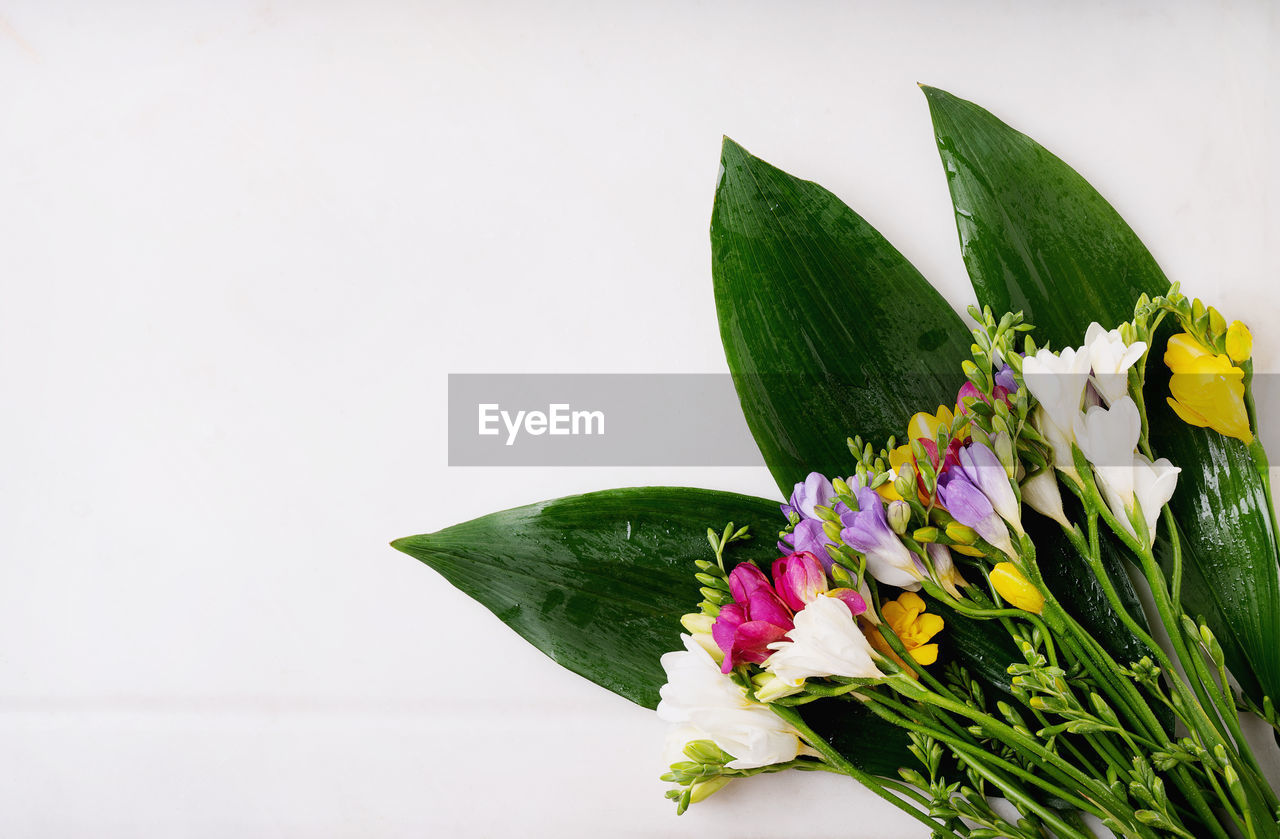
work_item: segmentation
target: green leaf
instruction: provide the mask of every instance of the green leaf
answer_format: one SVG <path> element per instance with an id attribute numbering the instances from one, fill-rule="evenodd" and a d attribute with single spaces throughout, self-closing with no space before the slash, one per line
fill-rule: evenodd
<path id="1" fill-rule="evenodd" d="M 969 358 L 969 331 L 932 285 L 872 227 L 823 187 L 796 178 L 752 156 L 731 140 L 725 139 L 712 225 L 713 267 L 722 338 L 744 412 L 767 463 L 784 494 L 813 470 L 829 476 L 850 474 L 853 461 L 843 440 L 854 434 L 878 443 L 891 435 L 902 437 L 911 413 L 953 404 L 962 379 L 961 362 Z M 1021 659 L 1001 624 L 945 615 L 949 629 L 941 643 L 975 674 L 998 686 L 1008 686 L 1007 664 Z M 1100 610 L 1085 587 L 1064 586 L 1063 603 L 1092 629 L 1108 633 L 1108 644 L 1137 644 L 1103 602 Z"/>
<path id="2" fill-rule="evenodd" d="M 746 419 L 766 463 L 784 494 L 813 470 L 829 476 L 850 474 L 852 464 L 845 438 L 857 434 L 879 446 L 890 435 L 901 437 L 912 413 L 953 404 L 962 379 L 959 364 L 968 357 L 969 335 L 961 320 L 912 265 L 870 225 L 826 189 L 790 175 L 753 156 L 725 138 L 711 228 L 715 292 L 722 339 Z"/>
<path id="3" fill-rule="evenodd" d="M 393 546 L 432 567 L 559 664 L 640 705 L 656 707 L 665 677 L 659 658 L 665 652 L 681 649 L 679 616 L 695 610 L 698 598 L 694 559 L 714 559 L 705 539 L 706 527 L 722 528 L 727 522 L 749 526 L 753 539 L 728 546 L 725 565 L 753 559 L 768 573 L 769 563 L 778 556 L 775 539 L 782 522 L 777 503 L 738 494 L 691 488 L 652 487 L 609 490 L 564 498 L 498 512 L 433 533 L 395 540 Z M 815 729 L 838 745 L 857 745 L 846 756 L 866 771 L 891 775 L 910 761 L 905 734 L 851 703 L 841 703 L 839 715 L 816 714 Z"/>
<path id="4" fill-rule="evenodd" d="M 937 89 L 925 87 L 938 145 L 952 195 L 962 252 L 979 300 L 997 311 L 1022 310 L 1036 327 L 1036 342 L 1060 348 L 1079 344 L 1090 321 L 1110 328 L 1130 318 L 1138 295 L 1165 293 L 1168 280 L 1138 237 L 1098 192 L 1059 158 L 978 106 Z M 1146 394 L 1153 449 L 1183 468 L 1171 507 L 1183 533 L 1185 576 L 1183 601 L 1188 613 L 1205 615 L 1240 683 L 1257 699 L 1259 688 L 1276 697 L 1280 690 L 1280 584 L 1277 580 L 1276 548 L 1261 482 L 1240 442 L 1179 422 L 1165 405 L 1166 390 L 1158 373 L 1163 346 L 1153 348 Z"/>

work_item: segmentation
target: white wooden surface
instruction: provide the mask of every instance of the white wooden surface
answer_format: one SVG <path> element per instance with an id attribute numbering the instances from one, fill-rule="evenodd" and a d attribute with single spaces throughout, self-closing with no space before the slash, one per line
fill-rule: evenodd
<path id="1" fill-rule="evenodd" d="M 1260 2 L 871 4 L 683 3 L 7 2 L 0 11 L 0 446 L 0 834 L 31 837 L 769 836 L 918 837 L 915 825 L 839 777 L 752 778 L 676 820 L 656 778 L 663 726 L 650 714 L 560 669 L 432 572 L 385 546 L 389 539 L 548 497 L 619 485 L 688 484 L 775 495 L 765 469 L 448 469 L 445 458 L 444 383 L 447 372 L 711 372 L 724 370 L 711 297 L 707 229 L 721 134 L 794 173 L 823 182 L 870 219 L 961 309 L 970 299 L 920 81 L 978 101 L 1068 159 L 1112 200 L 1177 280 L 1255 325 L 1260 365 L 1275 370 L 1277 246 L 1277 11 Z M 1270 400 L 1267 437 L 1278 446 L 1277 404 Z"/>

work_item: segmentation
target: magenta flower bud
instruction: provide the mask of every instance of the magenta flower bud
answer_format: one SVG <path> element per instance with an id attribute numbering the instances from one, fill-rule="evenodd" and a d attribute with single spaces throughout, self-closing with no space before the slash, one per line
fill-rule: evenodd
<path id="1" fill-rule="evenodd" d="M 712 628 L 712 637 L 724 653 L 722 671 L 727 673 L 743 662 L 763 663 L 771 653 L 767 645 L 782 639 L 794 626 L 791 611 L 774 590 L 763 573 L 751 563 L 745 562 L 735 566 L 728 579 L 734 603 L 723 606 Z"/>
<path id="2" fill-rule="evenodd" d="M 815 597 L 822 595 L 829 589 L 825 570 L 815 554 L 800 551 L 778 559 L 773 563 L 772 572 L 777 593 L 794 613 L 800 610 Z"/>
<path id="3" fill-rule="evenodd" d="M 864 599 L 860 593 L 851 589 L 845 588 L 840 588 L 830 591 L 829 596 L 841 600 L 849 608 L 851 613 L 855 617 L 864 613 L 867 609 L 867 605 Z"/>

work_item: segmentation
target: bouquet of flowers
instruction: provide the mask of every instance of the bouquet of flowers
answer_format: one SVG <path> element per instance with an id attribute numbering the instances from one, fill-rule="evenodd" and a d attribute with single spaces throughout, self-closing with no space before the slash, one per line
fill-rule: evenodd
<path id="1" fill-rule="evenodd" d="M 716 300 L 726 354 L 746 418 L 787 503 L 689 488 L 635 488 L 594 493 L 518 508 L 392 544 L 436 569 L 561 664 L 656 712 L 670 723 L 668 793 L 680 813 L 738 777 L 792 769 L 846 773 L 942 837 L 1141 837 L 1280 837 L 1280 803 L 1242 730 L 1245 713 L 1280 728 L 1280 588 L 1274 508 L 1252 394 L 1252 337 L 1246 325 L 1178 292 L 1113 208 L 1064 162 L 971 102 L 925 87 L 977 305 L 970 330 L 922 276 L 871 226 L 826 190 L 772 167 L 725 139 L 711 229 Z"/>

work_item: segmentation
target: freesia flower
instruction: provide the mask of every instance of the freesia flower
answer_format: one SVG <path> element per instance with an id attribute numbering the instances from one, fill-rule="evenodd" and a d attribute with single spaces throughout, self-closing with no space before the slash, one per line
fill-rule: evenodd
<path id="1" fill-rule="evenodd" d="M 1010 404 L 1010 393 L 1017 391 L 1011 368 L 1006 364 L 995 377 L 995 382 L 991 396 L 987 395 L 971 382 L 967 381 L 961 386 L 956 399 L 956 416 L 969 413 L 968 402 L 975 399 L 990 403 L 992 397 Z M 1006 382 L 1013 387 L 1007 386 Z"/>
<path id="2" fill-rule="evenodd" d="M 818 472 L 810 472 L 805 481 L 795 484 L 789 504 L 781 506 L 783 516 L 788 516 L 793 510 L 804 519 L 818 520 L 818 516 L 814 507 L 821 506 L 830 507 L 835 498 L 835 492 L 831 481 Z"/>
<path id="3" fill-rule="evenodd" d="M 1109 406 L 1126 394 L 1128 390 L 1128 371 L 1141 357 L 1147 348 L 1146 343 L 1139 341 L 1127 345 L 1118 329 L 1104 330 L 1100 324 L 1092 322 L 1086 332 L 1084 350 L 1088 356 L 1093 375 L 1093 382 L 1099 393 Z"/>
<path id="4" fill-rule="evenodd" d="M 1164 359 L 1172 374 L 1169 387 L 1172 395 L 1167 401 L 1180 418 L 1192 425 L 1211 428 L 1226 436 L 1233 437 L 1247 443 L 1252 442 L 1253 436 L 1244 399 L 1243 369 L 1233 365 L 1228 357 L 1211 353 L 1186 332 L 1170 337 Z M 1237 351 L 1243 352 L 1243 347 L 1236 347 Z"/>
<path id="5" fill-rule="evenodd" d="M 992 449 L 980 442 L 974 441 L 958 449 L 959 468 L 970 483 L 976 487 L 987 497 L 995 511 L 1018 532 L 1022 533 L 1018 501 L 1004 466 Z"/>
<path id="6" fill-rule="evenodd" d="M 793 626 L 791 612 L 774 590 L 762 572 L 750 562 L 744 562 L 734 568 L 728 579 L 734 602 L 723 606 L 712 628 L 712 636 L 724 655 L 722 670 L 727 673 L 743 662 L 762 663 L 768 656 L 768 644 L 783 637 Z"/>
<path id="7" fill-rule="evenodd" d="M 723 661 L 723 652 L 716 643 L 712 634 L 715 618 L 711 616 L 700 612 L 684 614 L 680 620 L 681 624 L 694 640 L 707 651 L 718 665 Z"/>
<path id="8" fill-rule="evenodd" d="M 1171 498 L 1176 487 L 1178 474 L 1181 470 L 1164 457 L 1153 462 L 1141 454 L 1134 454 L 1131 469 L 1133 488 L 1133 501 L 1126 505 L 1116 493 L 1104 493 L 1109 507 L 1128 532 L 1136 535 L 1129 517 L 1135 503 L 1141 508 L 1147 527 L 1149 545 L 1154 544 L 1157 525 L 1161 511 Z"/>
<path id="9" fill-rule="evenodd" d="M 787 639 L 769 645 L 775 652 L 763 666 L 781 680 L 793 686 L 801 684 L 805 679 L 838 676 L 856 678 L 879 678 L 883 675 L 876 665 L 872 655 L 872 649 L 846 605 L 833 597 L 817 597 L 795 616 L 795 626 L 787 635 Z"/>
<path id="10" fill-rule="evenodd" d="M 841 537 L 845 544 L 866 556 L 868 570 L 880 583 L 910 590 L 918 590 L 923 574 L 913 555 L 888 525 L 884 502 L 875 491 L 859 486 L 854 490 L 859 507 L 858 511 L 846 510 L 841 516 L 842 529 Z"/>
<path id="11" fill-rule="evenodd" d="M 1075 416 L 1079 413 L 1081 399 L 1090 371 L 1090 359 L 1086 351 L 1066 348 L 1059 355 L 1042 348 L 1033 356 L 1023 359 L 1023 380 L 1031 394 L 1040 404 L 1049 423 L 1055 426 L 1059 436 L 1067 441 L 1071 440 Z"/>
<path id="12" fill-rule="evenodd" d="M 1006 362 L 994 376 L 994 381 L 996 386 L 1004 388 L 1007 394 L 1015 394 L 1019 389 L 1013 368 Z"/>
<path id="13" fill-rule="evenodd" d="M 834 562 L 830 550 L 835 544 L 826 532 L 823 521 L 816 519 L 803 519 L 796 524 L 792 533 L 786 534 L 778 544 L 778 549 L 785 553 L 811 553 L 818 557 L 825 570 L 829 570 Z M 836 505 L 843 510 L 843 505 Z"/>
<path id="14" fill-rule="evenodd" d="M 811 553 L 796 553 L 774 560 L 772 571 L 776 591 L 789 608 L 798 612 L 819 596 L 831 596 L 844 602 L 854 616 L 866 611 L 866 602 L 858 592 L 844 588 L 829 590 L 826 574 L 819 560 Z"/>
<path id="15" fill-rule="evenodd" d="M 1246 325 L 1238 320 L 1234 320 L 1228 328 L 1225 337 L 1225 347 L 1230 360 L 1237 363 L 1243 363 L 1251 357 L 1253 340 L 1251 332 Z"/>
<path id="16" fill-rule="evenodd" d="M 889 452 L 889 467 L 895 475 L 901 475 L 903 465 L 910 464 L 915 466 L 915 456 L 911 445 L 912 441 L 919 441 L 926 451 L 935 470 L 940 467 L 936 440 L 941 425 L 952 426 L 956 417 L 947 406 L 940 406 L 935 413 L 918 412 L 909 419 L 907 426 L 908 443 L 898 446 Z M 877 491 L 885 501 L 903 500 L 892 480 L 877 487 Z M 917 466 L 916 470 L 917 491 L 921 500 L 927 504 L 930 498 Z"/>
<path id="17" fill-rule="evenodd" d="M 906 591 L 896 600 L 885 603 L 880 610 L 884 621 L 898 637 L 906 651 L 916 663 L 927 666 L 935 663 L 938 656 L 938 644 L 929 642 L 945 625 L 943 618 L 936 614 L 925 612 L 926 604 L 919 595 Z M 898 663 L 902 669 L 914 678 L 918 678 L 914 671 L 893 649 L 879 628 L 867 627 L 866 635 L 871 645 L 876 651 Z"/>
<path id="18" fill-rule="evenodd" d="M 1025 577 L 1016 565 L 1009 562 L 1002 562 L 995 565 L 989 574 L 989 578 L 993 586 L 1003 599 L 1016 608 L 1037 614 L 1042 614 L 1044 606 L 1044 600 L 1042 595 Z"/>
<path id="19" fill-rule="evenodd" d="M 669 735 L 669 743 L 682 745 L 695 740 L 710 740 L 735 759 L 726 765 L 731 769 L 747 769 L 787 762 L 808 751 L 796 730 L 784 722 L 765 705 L 751 701 L 743 690 L 722 673 L 706 651 L 687 635 L 681 635 L 686 650 L 663 654 L 661 661 L 668 681 L 660 690 L 661 700 L 656 711 L 659 717 L 675 726 Z"/>
<path id="20" fill-rule="evenodd" d="M 909 463 L 914 465 L 914 456 L 909 444 L 904 444 L 889 451 L 889 467 L 895 476 L 900 476 L 904 465 Z M 886 502 L 904 499 L 895 487 L 895 481 L 891 480 L 879 486 L 876 490 Z"/>
<path id="21" fill-rule="evenodd" d="M 1034 510 L 1068 528 L 1072 527 L 1065 515 L 1060 491 L 1055 474 L 1051 469 L 1044 469 L 1037 472 L 1021 484 L 1022 501 Z"/>
<path id="22" fill-rule="evenodd" d="M 936 441 L 939 428 L 943 425 L 950 427 L 953 423 L 955 418 L 953 413 L 947 406 L 940 406 L 934 414 L 919 412 L 913 415 L 908 422 L 907 431 L 909 440 L 925 440 Z"/>
<path id="23" fill-rule="evenodd" d="M 949 514 L 961 524 L 971 528 L 994 547 L 1012 557 L 1016 556 L 1007 528 L 985 494 L 969 480 L 961 469 L 948 469 L 939 476 L 937 488 L 939 499 Z"/>
<path id="24" fill-rule="evenodd" d="M 794 611 L 799 611 L 813 598 L 827 591 L 828 585 L 825 571 L 812 553 L 802 552 L 782 557 L 774 561 L 772 568 L 772 574 L 776 591 L 785 604 Z"/>
<path id="25" fill-rule="evenodd" d="M 1127 506 L 1133 498 L 1133 455 L 1140 435 L 1141 421 L 1137 407 L 1132 398 L 1125 396 L 1115 401 L 1109 409 L 1098 406 L 1091 407 L 1086 414 L 1078 414 L 1075 421 L 1075 433 L 1077 444 L 1088 461 L 1092 464 L 1099 483 L 1104 485 L 1104 492 L 1114 493 Z"/>
<path id="26" fill-rule="evenodd" d="M 926 544 L 926 550 L 932 563 L 936 581 L 952 596 L 959 598 L 958 585 L 968 585 L 956 569 L 950 549 L 944 544 L 932 542 Z"/>
<path id="27" fill-rule="evenodd" d="M 1175 466 L 1166 458 L 1161 458 L 1153 462 L 1138 453 L 1135 457 L 1135 497 L 1145 516 L 1150 542 L 1154 544 L 1158 519 L 1163 508 L 1169 501 L 1174 493 L 1181 468 Z"/>
<path id="28" fill-rule="evenodd" d="M 1074 477 L 1078 477 L 1073 460 L 1072 448 L 1074 434 L 1069 428 L 1066 433 L 1054 422 L 1050 420 L 1043 406 L 1038 406 L 1032 416 L 1032 425 L 1040 432 L 1051 447 L 1054 465 L 1056 469 Z"/>

